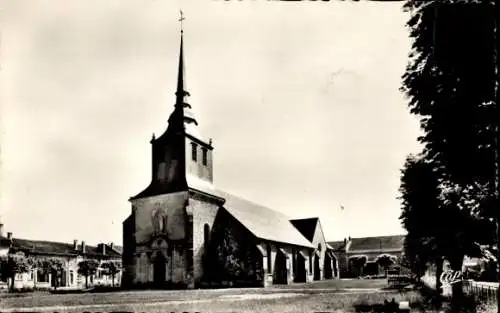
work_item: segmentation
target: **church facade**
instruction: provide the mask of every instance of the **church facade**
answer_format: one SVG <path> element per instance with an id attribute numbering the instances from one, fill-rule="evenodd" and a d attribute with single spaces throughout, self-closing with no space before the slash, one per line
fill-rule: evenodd
<path id="1" fill-rule="evenodd" d="M 166 131 L 156 139 L 154 135 L 150 142 L 152 151 L 150 184 L 141 192 L 131 198 L 131 214 L 123 223 L 123 286 L 132 288 L 142 286 L 164 288 L 197 288 L 205 286 L 264 286 L 312 281 L 315 276 L 315 258 L 321 258 L 323 268 L 325 250 L 321 253 L 316 253 L 318 247 L 305 237 L 284 214 L 235 196 L 216 188 L 213 183 L 213 165 L 214 149 L 211 140 L 207 141 L 197 131 L 198 122 L 188 101 L 189 93 L 186 89 L 185 80 L 183 37 L 181 32 L 180 51 L 175 105 L 169 119 Z M 332 263 L 326 266 L 331 269 L 334 265 L 332 257 L 327 257 Z M 337 278 L 332 273 L 328 278 Z"/>

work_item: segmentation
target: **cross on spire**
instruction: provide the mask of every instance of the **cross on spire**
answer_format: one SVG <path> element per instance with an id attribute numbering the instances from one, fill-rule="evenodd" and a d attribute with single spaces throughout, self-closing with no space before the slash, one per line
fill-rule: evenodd
<path id="1" fill-rule="evenodd" d="M 183 22 L 185 19 L 184 14 L 183 16 L 183 12 L 184 11 L 180 10 L 180 17 L 178 21 L 180 22 L 181 28 L 181 34 L 183 31 Z"/>

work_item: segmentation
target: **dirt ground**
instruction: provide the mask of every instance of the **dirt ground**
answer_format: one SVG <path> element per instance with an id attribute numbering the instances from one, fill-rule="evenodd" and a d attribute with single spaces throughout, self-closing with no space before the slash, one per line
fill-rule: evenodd
<path id="1" fill-rule="evenodd" d="M 104 293 L 70 294 L 61 295 L 42 293 L 18 294 L 2 294 L 0 300 L 0 312 L 26 312 L 30 311 L 59 312 L 199 312 L 298 312 L 354 312 L 354 303 L 379 303 L 393 298 L 397 301 L 418 301 L 418 295 L 413 292 L 405 293 L 381 290 L 387 285 L 384 280 L 347 281 L 341 280 L 332 281 L 268 288 L 201 290 L 172 290 L 124 291 Z"/>

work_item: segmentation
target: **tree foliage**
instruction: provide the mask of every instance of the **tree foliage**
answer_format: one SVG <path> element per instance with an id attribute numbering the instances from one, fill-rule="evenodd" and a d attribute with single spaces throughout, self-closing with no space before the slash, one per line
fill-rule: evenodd
<path id="1" fill-rule="evenodd" d="M 354 270 L 356 276 L 362 276 L 363 274 L 363 270 L 365 266 L 367 261 L 367 257 L 365 256 L 353 256 L 349 258 L 349 263 L 351 267 L 352 270 Z"/>
<path id="2" fill-rule="evenodd" d="M 88 278 L 96 273 L 98 266 L 99 268 L 99 264 L 96 260 L 90 259 L 86 260 L 84 260 L 78 263 L 78 273 L 83 276 L 85 277 L 85 287 L 88 288 Z"/>
<path id="3" fill-rule="evenodd" d="M 420 124 L 424 133 L 419 139 L 424 145 L 424 153 L 453 181 L 461 185 L 480 184 L 492 188 L 494 169 L 494 136 L 495 114 L 493 102 L 494 98 L 495 70 L 494 57 L 494 11 L 489 1 L 443 1 L 407 0 L 405 7 L 410 11 L 411 17 L 407 24 L 413 41 L 409 64 L 403 77 L 402 91 L 409 97 L 409 110 L 420 118 Z"/>
<path id="4" fill-rule="evenodd" d="M 2 277 L 10 279 L 11 284 L 9 289 L 14 290 L 14 286 L 15 276 L 18 274 L 28 273 L 31 269 L 33 265 L 33 259 L 24 255 L 23 253 L 17 253 L 13 254 L 10 254 L 0 257 L 0 268 Z"/>
<path id="5" fill-rule="evenodd" d="M 121 269 L 120 263 L 115 261 L 106 261 L 108 262 L 104 262 L 101 266 L 104 270 L 105 275 L 110 276 L 112 280 L 112 284 L 114 288 L 114 283 L 116 275 L 116 274 L 120 273 Z"/>
<path id="6" fill-rule="evenodd" d="M 36 268 L 45 274 L 51 274 L 54 289 L 57 289 L 61 277 L 64 269 L 64 261 L 58 258 L 44 258 L 38 260 L 35 263 Z"/>
<path id="7" fill-rule="evenodd" d="M 408 232 L 405 247 L 408 257 L 417 269 L 428 261 L 433 260 L 439 264 L 445 256 L 454 270 L 461 270 L 464 255 L 475 256 L 480 254 L 479 244 L 493 244 L 494 225 L 491 219 L 496 213 L 494 202 L 495 156 L 494 132 L 497 118 L 495 99 L 495 12 L 492 1 L 457 0 L 453 1 L 407 0 L 405 6 L 411 16 L 407 24 L 413 41 L 409 64 L 403 77 L 402 91 L 408 96 L 410 112 L 418 117 L 423 134 L 419 139 L 424 147 L 420 160 L 408 160 L 403 171 L 401 186 L 403 203 L 402 222 Z M 454 284 L 454 296 L 460 285 Z M 431 188 L 425 184 L 431 182 Z"/>
<path id="8" fill-rule="evenodd" d="M 216 219 L 209 246 L 206 252 L 205 263 L 205 279 L 211 282 L 227 282 L 236 283 L 240 282 L 244 284 L 252 282 L 260 281 L 264 278 L 263 273 L 262 255 L 257 251 L 257 244 L 252 236 L 234 219 L 221 213 Z"/>
<path id="9" fill-rule="evenodd" d="M 394 264 L 396 264 L 396 259 L 394 256 L 386 255 L 388 254 L 383 254 L 379 256 L 376 259 L 377 264 L 385 271 L 387 271 L 390 266 Z"/>

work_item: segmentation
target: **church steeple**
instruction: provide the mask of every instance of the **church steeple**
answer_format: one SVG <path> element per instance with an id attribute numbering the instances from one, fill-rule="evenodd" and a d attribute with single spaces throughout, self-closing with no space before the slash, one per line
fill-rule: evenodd
<path id="1" fill-rule="evenodd" d="M 192 111 L 191 105 L 188 103 L 187 98 L 191 94 L 187 91 L 186 84 L 185 64 L 184 57 L 184 49 L 183 34 L 184 32 L 181 25 L 181 34 L 179 58 L 178 64 L 177 83 L 175 109 L 169 119 L 169 124 L 182 124 L 185 132 L 199 139 L 201 139 L 197 129 L 198 123 Z M 181 10 L 181 16 L 180 21 L 184 20 Z"/>
<path id="2" fill-rule="evenodd" d="M 212 155 L 213 150 L 212 141 L 205 141 L 198 132 L 198 123 L 187 100 L 190 95 L 186 88 L 184 52 L 183 30 L 181 27 L 180 49 L 178 63 L 176 95 L 174 109 L 168 120 L 168 126 L 165 132 L 157 138 L 153 135 L 150 142 L 152 147 L 152 175 L 150 185 L 144 190 L 131 199 L 136 199 L 160 194 L 164 194 L 186 190 L 193 181 L 202 181 L 206 184 L 211 184 L 213 180 Z M 184 19 L 181 12 L 180 22 Z"/>

